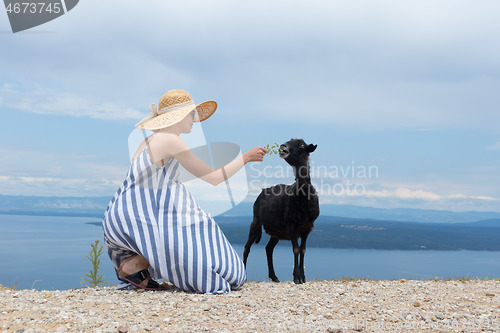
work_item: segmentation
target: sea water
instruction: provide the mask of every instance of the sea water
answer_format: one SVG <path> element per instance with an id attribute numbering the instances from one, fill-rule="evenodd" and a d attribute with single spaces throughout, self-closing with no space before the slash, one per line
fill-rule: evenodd
<path id="1" fill-rule="evenodd" d="M 0 252 L 2 256 L 0 271 L 0 284 L 21 289 L 33 289 L 43 290 L 79 288 L 89 284 L 81 281 L 92 268 L 92 264 L 87 257 L 95 240 L 99 240 L 99 244 L 103 244 L 100 218 L 9 215 L 0 215 Z M 314 248 L 308 247 L 305 257 L 305 272 L 307 280 L 340 279 L 344 277 L 351 277 L 375 279 L 423 279 L 457 277 L 488 278 L 500 278 L 500 252 L 476 251 L 402 251 Z M 290 242 L 283 242 L 274 249 L 274 265 L 277 276 L 282 281 L 292 281 L 293 261 L 293 254 Z M 264 245 L 253 245 L 247 263 L 247 279 L 253 281 L 267 281 L 267 265 Z M 117 285 L 116 274 L 104 248 L 99 272 L 110 285 Z M 244 244 L 232 244 L 241 258 Z"/>

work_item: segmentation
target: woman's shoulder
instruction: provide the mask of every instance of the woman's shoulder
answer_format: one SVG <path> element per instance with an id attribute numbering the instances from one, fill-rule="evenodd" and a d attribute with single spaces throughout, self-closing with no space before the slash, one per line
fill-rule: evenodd
<path id="1" fill-rule="evenodd" d="M 154 134 L 155 140 L 156 140 L 161 143 L 174 144 L 185 144 L 185 141 L 179 136 L 178 135 L 166 132 L 158 132 Z"/>
<path id="2" fill-rule="evenodd" d="M 186 151 L 184 150 L 189 149 L 185 141 L 179 136 L 171 133 L 165 132 L 157 132 L 154 136 L 154 140 L 151 141 L 151 145 L 163 150 L 167 150 L 170 154 L 174 155 L 179 152 Z"/>

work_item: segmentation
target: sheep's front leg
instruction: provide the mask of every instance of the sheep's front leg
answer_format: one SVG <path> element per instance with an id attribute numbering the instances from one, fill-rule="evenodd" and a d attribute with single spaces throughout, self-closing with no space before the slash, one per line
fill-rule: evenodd
<path id="1" fill-rule="evenodd" d="M 304 263 L 304 258 L 306 250 L 306 240 L 309 234 L 309 232 L 307 232 L 301 235 L 300 255 L 300 261 L 299 265 L 300 271 L 300 283 L 304 283 L 306 282 L 305 278 Z"/>
<path id="2" fill-rule="evenodd" d="M 299 284 L 303 283 L 302 279 L 301 278 L 301 271 L 299 265 L 299 251 L 300 251 L 296 235 L 293 235 L 291 238 L 294 256 L 294 267 L 293 271 L 294 283 Z"/>

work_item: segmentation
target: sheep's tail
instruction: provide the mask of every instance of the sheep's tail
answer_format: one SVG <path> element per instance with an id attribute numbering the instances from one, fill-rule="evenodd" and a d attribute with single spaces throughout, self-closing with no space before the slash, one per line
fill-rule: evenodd
<path id="1" fill-rule="evenodd" d="M 260 242 L 262 235 L 262 225 L 258 225 L 257 230 L 256 238 L 255 240 L 255 244 L 258 244 Z"/>
<path id="2" fill-rule="evenodd" d="M 254 240 L 253 243 L 257 244 L 260 242 L 262 234 L 262 224 L 261 224 L 254 218 L 250 226 L 249 239 L 250 243 L 253 239 Z"/>

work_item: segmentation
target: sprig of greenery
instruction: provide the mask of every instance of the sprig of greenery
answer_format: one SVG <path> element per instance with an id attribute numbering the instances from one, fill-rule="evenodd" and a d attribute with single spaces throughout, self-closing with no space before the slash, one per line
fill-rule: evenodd
<path id="1" fill-rule="evenodd" d="M 265 147 L 267 151 L 266 154 L 272 155 L 273 154 L 278 154 L 279 152 L 279 150 L 275 150 L 274 148 L 279 147 L 279 144 L 277 143 L 272 144 L 274 145 L 267 144 Z"/>
<path id="2" fill-rule="evenodd" d="M 103 250 L 102 244 L 98 249 L 99 240 L 95 240 L 95 244 L 91 244 L 91 249 L 90 253 L 87 257 L 91 262 L 93 267 L 91 271 L 87 274 L 84 275 L 88 278 L 82 278 L 82 286 L 86 282 L 90 284 L 91 287 L 97 287 L 101 284 L 108 284 L 108 282 L 104 281 L 102 276 L 98 274 L 101 262 L 99 258 L 102 254 Z"/>

